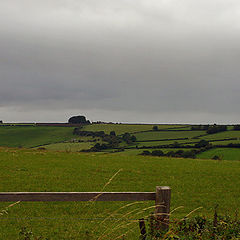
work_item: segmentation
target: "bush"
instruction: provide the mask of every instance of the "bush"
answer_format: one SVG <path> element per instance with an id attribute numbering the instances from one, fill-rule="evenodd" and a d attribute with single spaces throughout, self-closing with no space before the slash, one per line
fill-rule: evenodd
<path id="1" fill-rule="evenodd" d="M 152 156 L 164 156 L 164 155 L 163 151 L 159 150 L 155 150 L 153 151 L 152 152 Z"/>
<path id="2" fill-rule="evenodd" d="M 145 155 L 146 156 L 147 155 L 151 155 L 151 152 L 147 150 L 146 150 L 142 152 L 141 155 Z"/>
<path id="3" fill-rule="evenodd" d="M 156 221 L 153 216 L 149 217 L 148 220 L 149 227 L 147 228 L 148 232 L 145 235 L 147 240 L 159 240 L 163 239 L 168 240 L 178 239 L 187 240 L 207 240 L 211 239 L 216 240 L 235 240 L 240 239 L 240 223 L 239 219 L 228 217 L 230 216 L 219 216 L 215 213 L 213 219 L 208 218 L 204 216 L 197 216 L 189 218 L 186 217 L 180 220 L 176 219 L 172 220 L 169 226 L 169 231 L 163 231 L 159 230 L 156 226 Z"/>
<path id="4" fill-rule="evenodd" d="M 110 134 L 112 136 L 116 136 L 116 135 L 115 131 L 111 131 Z"/>
<path id="5" fill-rule="evenodd" d="M 202 148 L 208 146 L 209 146 L 209 142 L 205 140 L 201 140 L 193 146 L 197 147 L 195 148 Z"/>
<path id="6" fill-rule="evenodd" d="M 240 129 L 240 125 L 238 124 L 239 125 L 234 125 L 233 130 L 235 130 L 239 131 Z"/>
<path id="7" fill-rule="evenodd" d="M 217 155 L 215 155 L 211 158 L 214 160 L 220 160 L 220 157 Z"/>
<path id="8" fill-rule="evenodd" d="M 128 144 L 130 144 L 136 141 L 136 136 L 129 134 L 131 133 L 125 132 L 127 133 L 124 133 L 122 137 L 123 141 L 124 141 Z"/>

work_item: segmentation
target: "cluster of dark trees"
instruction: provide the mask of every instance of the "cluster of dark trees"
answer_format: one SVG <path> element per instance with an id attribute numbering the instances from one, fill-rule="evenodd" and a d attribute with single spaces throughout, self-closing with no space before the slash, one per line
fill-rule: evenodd
<path id="1" fill-rule="evenodd" d="M 131 144 L 136 141 L 136 137 L 135 136 L 130 134 L 131 133 L 124 133 L 121 137 L 116 135 L 114 131 L 113 131 L 108 135 L 109 134 L 105 134 L 105 136 L 101 139 L 105 142 L 108 142 L 106 143 L 101 143 L 103 144 L 97 143 L 89 150 L 92 151 L 98 151 L 115 148 L 119 147 L 119 144 L 122 142 L 126 142 L 127 144 Z"/>
<path id="2" fill-rule="evenodd" d="M 150 146 L 144 146 L 140 147 L 136 146 L 136 148 L 140 149 L 153 148 L 151 149 L 162 148 L 208 148 L 208 149 L 212 147 L 212 144 L 205 140 L 200 140 L 200 141 L 195 143 L 194 145 L 190 145 L 187 143 L 183 144 L 176 141 L 176 142 L 169 144 L 160 145 Z"/>
<path id="3" fill-rule="evenodd" d="M 73 124 L 90 124 L 90 121 L 85 119 L 87 118 L 84 116 L 74 116 L 72 117 L 68 120 L 68 123 Z"/>
<path id="4" fill-rule="evenodd" d="M 209 145 L 211 144 L 207 141 L 205 140 L 201 140 L 193 146 L 196 148 L 203 148 L 211 146 Z"/>
<path id="5" fill-rule="evenodd" d="M 100 144 L 101 143 L 96 143 L 91 149 L 87 150 L 92 152 L 97 151 L 98 151 L 115 148 L 119 147 L 119 144 L 122 142 L 126 142 L 127 144 L 131 144 L 136 141 L 136 137 L 127 132 L 128 133 L 125 133 L 121 136 L 117 136 L 115 132 L 116 131 L 111 131 L 110 134 L 107 134 L 103 131 L 84 131 L 80 130 L 83 128 L 79 127 L 81 128 L 75 128 L 73 132 L 74 135 L 83 136 L 97 137 L 101 138 L 104 143 Z"/>
<path id="6" fill-rule="evenodd" d="M 136 142 L 136 136 L 135 135 L 131 135 L 131 134 L 127 132 L 128 133 L 124 133 L 122 136 L 123 141 L 124 141 L 128 144 L 132 144 L 130 143 Z"/>
<path id="7" fill-rule="evenodd" d="M 73 132 L 74 135 L 89 137 L 98 137 L 102 139 L 102 141 L 107 142 L 102 144 L 96 143 L 96 145 L 94 146 L 98 151 L 101 147 L 103 151 L 103 149 L 107 149 L 115 147 L 119 147 L 118 146 L 121 141 L 121 138 L 117 136 L 116 135 L 114 131 L 110 132 L 110 134 L 107 134 L 103 131 L 81 131 L 81 128 L 75 128 Z"/>
<path id="8" fill-rule="evenodd" d="M 234 125 L 233 128 L 233 130 L 235 130 L 239 131 L 240 129 L 240 125 L 238 124 L 239 125 Z"/>
<path id="9" fill-rule="evenodd" d="M 140 155 L 144 155 L 159 156 L 175 157 L 182 158 L 194 158 L 197 156 L 195 155 L 205 151 L 206 151 L 214 147 L 206 140 L 201 140 L 193 146 L 191 146 L 193 148 L 198 148 L 196 149 L 188 150 L 184 150 L 180 149 L 176 151 L 172 151 L 172 150 L 164 154 L 165 153 L 161 150 L 154 150 L 151 152 L 147 150 L 143 151 Z M 179 148 L 180 146 L 176 142 L 175 144 L 175 148 Z M 189 148 L 190 146 L 181 146 L 182 147 L 181 148 L 185 147 Z"/>
<path id="10" fill-rule="evenodd" d="M 206 131 L 207 134 L 212 134 L 224 131 L 228 130 L 227 129 L 227 125 L 219 125 L 215 124 L 213 125 L 195 125 L 191 127 L 192 132 L 193 131 L 197 131 L 202 130 Z"/>
<path id="11" fill-rule="evenodd" d="M 227 130 L 227 125 L 215 125 L 217 124 L 209 126 L 208 131 L 207 129 L 207 134 L 212 134 L 225 131 Z"/>
<path id="12" fill-rule="evenodd" d="M 104 131 L 81 131 L 81 128 L 74 128 L 73 133 L 75 135 L 89 137 L 104 137 L 106 135 Z"/>

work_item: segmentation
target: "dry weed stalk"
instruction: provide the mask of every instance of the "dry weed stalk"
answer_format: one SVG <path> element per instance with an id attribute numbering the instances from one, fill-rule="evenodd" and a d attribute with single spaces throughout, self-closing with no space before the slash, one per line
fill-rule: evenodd
<path id="1" fill-rule="evenodd" d="M 98 195 L 97 195 L 92 199 L 89 201 L 96 201 L 104 192 L 103 191 L 112 181 L 122 170 L 123 169 L 119 169 L 108 181 L 103 187 Z"/>
<path id="2" fill-rule="evenodd" d="M 135 217 L 136 219 L 128 219 L 128 221 L 132 221 L 129 223 L 119 224 L 110 228 L 106 230 L 105 231 L 98 239 L 98 240 L 102 240 L 107 238 L 106 237 L 120 229 L 128 226 L 139 221 L 138 220 L 137 218 L 140 218 L 138 217 L 136 217 L 140 214 L 146 211 L 147 210 L 152 209 L 156 207 L 154 204 L 153 206 L 147 207 L 138 212 L 133 215 L 133 218 Z M 120 218 L 119 219 L 117 222 L 119 222 L 122 218 L 123 220 L 124 216 L 130 215 L 132 213 L 137 210 L 139 210 L 140 209 L 136 209 L 132 211 L 127 213 Z M 145 219 L 149 217 L 149 214 L 143 217 Z M 107 233 L 107 231 L 110 229 L 110 232 Z M 158 216 L 160 215 L 159 213 Z M 126 234 L 125 232 L 124 234 Z M 111 237 L 110 239 L 112 239 Z"/>
<path id="3" fill-rule="evenodd" d="M 8 209 L 20 203 L 20 201 L 18 201 L 14 203 L 9 205 L 0 211 L 0 216 L 3 216 L 4 214 L 8 214 Z"/>

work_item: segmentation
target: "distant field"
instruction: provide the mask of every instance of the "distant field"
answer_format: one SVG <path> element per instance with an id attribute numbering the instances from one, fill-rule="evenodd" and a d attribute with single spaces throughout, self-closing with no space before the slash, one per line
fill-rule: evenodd
<path id="1" fill-rule="evenodd" d="M 72 134 L 73 130 L 73 128 L 65 127 L 38 127 L 32 126 L 34 127 L 22 127 L 13 126 L 9 127 L 0 127 L 0 146 L 19 147 L 33 147 L 45 144 L 48 144 L 63 141 L 69 140 L 76 137 Z"/>
<path id="2" fill-rule="evenodd" d="M 197 158 L 207 159 L 211 159 L 212 158 L 216 155 L 220 157 L 223 160 L 236 160 L 240 161 L 240 149 L 232 148 L 216 148 L 209 150 L 205 152 L 201 153 L 197 155 Z"/>
<path id="3" fill-rule="evenodd" d="M 103 131 L 108 134 L 112 131 L 114 131 L 119 135 L 128 132 L 133 134 L 137 137 L 137 142 L 129 144 L 123 141 L 118 147 L 121 148 L 133 148 L 145 146 L 146 147 L 152 147 L 160 145 L 165 145 L 172 144 L 175 142 L 182 144 L 192 145 L 198 142 L 202 139 L 208 140 L 213 145 L 226 145 L 230 143 L 240 143 L 240 131 L 227 131 L 219 133 L 206 135 L 206 131 L 188 131 L 191 129 L 191 125 L 173 125 L 167 124 L 157 125 L 159 130 L 165 130 L 163 131 L 151 131 L 156 124 L 93 124 L 84 126 L 81 130 L 92 131 Z M 84 149 L 89 149 L 94 146 L 97 142 L 102 143 L 101 138 L 83 137 L 73 135 L 73 131 L 74 127 L 32 126 L 12 126 L 6 127 L 0 126 L 0 146 L 19 147 L 38 147 L 42 146 L 49 150 L 58 151 L 80 151 Z M 215 141 L 213 140 L 229 139 L 232 138 L 238 138 L 238 140 L 233 140 Z M 84 141 L 85 142 L 72 142 L 73 139 Z M 129 152 L 125 150 L 125 153 L 133 154 L 134 151 Z M 204 136 L 195 139 L 194 137 L 204 135 Z M 108 152 L 116 151 L 114 149 L 110 149 Z M 188 138 L 186 139 L 178 140 L 178 138 Z M 93 140 L 97 140 L 94 142 L 87 142 Z M 231 125 L 228 129 L 232 129 Z M 174 139 L 172 140 L 164 140 L 166 139 Z M 232 149 L 228 150 L 232 152 Z"/>
<path id="4" fill-rule="evenodd" d="M 0 126 L 10 126 L 8 125 L 13 126 L 35 126 L 35 123 L 0 123 Z"/>
<path id="5" fill-rule="evenodd" d="M 200 138 L 208 140 L 214 139 L 218 139 L 231 138 L 240 138 L 240 131 L 225 131 L 223 132 L 216 133 L 214 134 L 210 134 Z"/>
<path id="6" fill-rule="evenodd" d="M 70 151 L 74 152 L 76 151 L 80 151 L 84 149 L 88 149 L 95 145 L 97 143 L 85 142 L 81 142 L 79 143 L 60 143 L 50 144 L 43 147 L 47 149 L 47 150 L 62 151 Z"/>
<path id="7" fill-rule="evenodd" d="M 137 141 L 157 140 L 164 139 L 184 138 L 190 138 L 201 135 L 205 133 L 204 131 L 153 131 L 149 132 L 137 133 L 135 135 L 137 139 Z"/>
<path id="8" fill-rule="evenodd" d="M 201 213 L 213 216 L 214 207 L 218 204 L 220 213 L 229 211 L 233 215 L 240 207 L 239 175 L 240 161 L 223 161 L 188 159 L 181 159 L 154 157 L 132 156 L 121 153 L 114 154 L 76 153 L 71 153 L 31 150 L 20 150 L 0 148 L 0 174 L 1 178 L 0 191 L 101 191 L 103 187 L 116 172 L 122 169 L 118 175 L 107 185 L 104 191 L 154 191 L 156 185 L 169 185 L 172 189 L 171 211 L 177 207 L 184 206 L 173 213 L 173 217 L 182 217 L 191 211 L 199 207 L 204 207 L 193 214 Z M 142 213 L 138 213 L 145 207 L 153 206 L 154 202 L 139 203 L 121 210 L 111 216 L 120 220 L 109 220 L 101 224 L 104 219 L 122 206 L 126 206 L 126 203 L 119 202 L 113 203 L 109 202 L 91 203 L 60 202 L 44 203 L 26 203 L 22 202 L 9 209 L 9 213 L 2 216 L 0 222 L 0 239 L 18 239 L 19 232 L 22 227 L 26 227 L 37 235 L 47 237 L 52 240 L 87 239 L 86 230 L 93 240 L 101 236 L 106 240 L 111 240 L 130 229 L 132 230 L 125 239 L 138 239 L 139 233 L 138 222 L 124 221 L 121 216 L 135 209 L 138 214 L 132 214 L 127 217 L 138 218 L 145 216 L 154 209 L 149 209 Z M 126 227 L 110 233 L 114 227 L 121 224 Z M 3 209 L 10 204 L 1 202 L 0 209 Z M 109 235 L 103 236 L 105 229 Z"/>
<path id="9" fill-rule="evenodd" d="M 87 131 L 106 131 L 104 132 L 110 134 L 110 131 L 115 131 L 117 135 L 122 134 L 126 132 L 133 133 L 133 132 L 146 131 L 152 130 L 153 126 L 158 126 L 159 129 L 165 129 L 183 126 L 185 125 L 167 125 L 161 124 L 163 125 L 151 124 L 93 124 L 91 125 L 84 126 L 84 128 L 83 129 Z"/>
<path id="10" fill-rule="evenodd" d="M 210 139 L 209 141 L 210 141 L 212 145 L 226 145 L 230 143 L 236 144 L 240 144 L 240 140 L 232 140 L 218 141 L 212 141 L 212 143 Z"/>

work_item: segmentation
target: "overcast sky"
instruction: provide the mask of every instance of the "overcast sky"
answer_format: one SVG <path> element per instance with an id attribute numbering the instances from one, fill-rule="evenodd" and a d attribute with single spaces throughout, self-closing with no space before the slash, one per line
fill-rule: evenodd
<path id="1" fill-rule="evenodd" d="M 86 115 L 88 119 L 118 122 L 164 123 L 240 123 L 240 0 L 234 0 L 42 0 L 0 0 L 0 118 L 5 122 L 66 122 L 71 115 Z"/>

